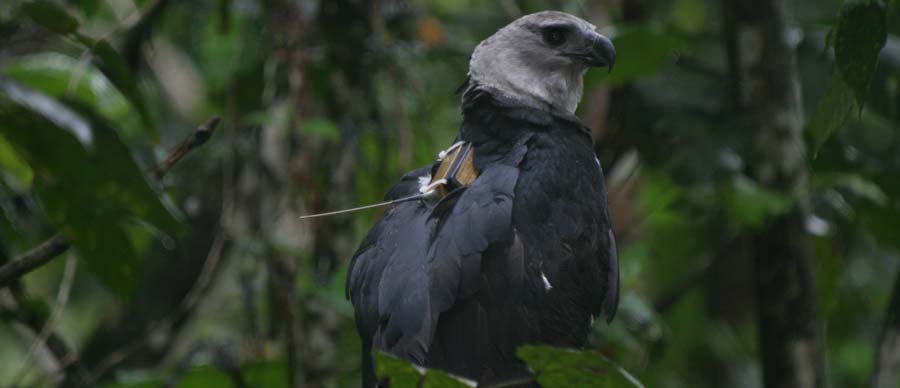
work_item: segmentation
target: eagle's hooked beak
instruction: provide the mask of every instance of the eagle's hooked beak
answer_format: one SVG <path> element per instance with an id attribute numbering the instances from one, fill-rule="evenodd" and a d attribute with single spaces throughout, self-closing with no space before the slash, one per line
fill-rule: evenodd
<path id="1" fill-rule="evenodd" d="M 591 35 L 585 39 L 585 47 L 573 52 L 562 52 L 560 55 L 573 59 L 592 67 L 607 67 L 611 72 L 615 62 L 615 49 L 611 41 L 606 37 L 598 33 L 591 32 Z"/>
<path id="2" fill-rule="evenodd" d="M 589 53 L 587 57 L 588 61 L 587 62 L 590 66 L 601 67 L 607 66 L 609 71 L 611 72 L 614 66 L 616 53 L 614 46 L 608 38 L 600 34 L 594 34 L 590 40 L 590 44 Z"/>

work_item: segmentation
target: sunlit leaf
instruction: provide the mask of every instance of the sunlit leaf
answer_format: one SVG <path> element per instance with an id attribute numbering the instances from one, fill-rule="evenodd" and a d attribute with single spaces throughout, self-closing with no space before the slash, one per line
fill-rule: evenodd
<path id="1" fill-rule="evenodd" d="M 857 105 L 854 99 L 853 91 L 839 74 L 835 73 L 832 77 L 828 88 L 823 96 L 819 101 L 815 110 L 811 116 L 807 131 L 812 139 L 813 156 L 817 154 L 820 149 L 836 130 L 843 126 L 857 109 Z"/>
<path id="2" fill-rule="evenodd" d="M 878 58 L 878 54 L 886 43 L 887 35 L 887 14 L 884 4 L 879 0 L 848 0 L 842 7 L 838 20 L 835 26 L 834 39 L 835 54 L 838 70 L 846 83 L 853 91 L 860 110 L 864 105 L 866 96 Z"/>
<path id="3" fill-rule="evenodd" d="M 101 72 L 89 62 L 83 63 L 74 58 L 58 53 L 42 53 L 20 57 L 6 64 L 3 69 L 3 73 L 25 85 L 57 99 L 66 98 L 71 98 L 102 113 L 105 118 L 112 120 L 120 120 L 130 109 L 129 103 Z"/>
<path id="4" fill-rule="evenodd" d="M 139 89 L 136 81 L 122 56 L 105 39 L 94 39 L 78 32 L 79 22 L 64 9 L 44 0 L 23 4 L 22 13 L 35 22 L 45 28 L 60 35 L 71 36 L 87 50 L 92 54 L 93 63 L 116 87 L 133 105 L 140 115 L 146 129 L 154 139 L 158 138 L 158 132 L 146 105 L 146 101 Z"/>
<path id="5" fill-rule="evenodd" d="M 25 192 L 30 189 L 32 183 L 33 173 L 27 163 L 23 161 L 14 148 L 3 136 L 0 136 L 0 178 L 6 186 L 17 192 Z"/>
<path id="6" fill-rule="evenodd" d="M 536 380 L 543 388 L 594 387 L 608 387 L 612 388 L 629 387 L 644 387 L 639 381 L 622 368 L 610 361 L 600 353 L 592 350 L 577 350 L 560 348 L 544 345 L 524 346 L 518 349 L 517 356 L 528 364 L 530 368 L 534 373 Z"/>
<path id="7" fill-rule="evenodd" d="M 94 42 L 90 48 L 95 57 L 95 64 L 117 88 L 124 96 L 129 99 L 135 108 L 139 112 L 148 132 L 154 137 L 154 139 L 158 137 L 158 132 L 154 122 L 147 108 L 145 100 L 141 91 L 140 91 L 136 80 L 131 73 L 125 61 L 119 53 L 106 41 L 101 39 Z"/>
<path id="8" fill-rule="evenodd" d="M 452 376 L 444 372 L 414 366 L 403 360 L 385 353 L 378 352 L 374 353 L 376 368 L 376 373 L 379 378 L 389 378 L 391 388 L 458 388 L 475 387 L 474 383 Z"/>

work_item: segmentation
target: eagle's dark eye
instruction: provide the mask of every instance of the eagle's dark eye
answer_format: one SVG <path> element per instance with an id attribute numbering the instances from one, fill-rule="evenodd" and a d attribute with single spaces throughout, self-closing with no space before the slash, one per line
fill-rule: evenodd
<path id="1" fill-rule="evenodd" d="M 556 27 L 549 27 L 542 30 L 542 35 L 544 42 L 551 46 L 559 46 L 566 42 L 566 30 L 562 28 Z"/>

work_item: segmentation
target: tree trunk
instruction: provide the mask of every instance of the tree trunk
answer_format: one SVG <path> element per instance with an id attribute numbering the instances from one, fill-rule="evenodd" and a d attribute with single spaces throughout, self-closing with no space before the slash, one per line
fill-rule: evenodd
<path id="1" fill-rule="evenodd" d="M 815 293 L 811 270 L 811 251 L 803 223 L 807 214 L 807 174 L 802 129 L 801 102 L 793 48 L 788 40 L 784 1 L 774 0 L 724 0 L 723 4 L 729 64 L 733 79 L 733 97 L 741 120 L 754 135 L 755 149 L 754 177 L 764 186 L 791 196 L 796 201 L 792 211 L 769 220 L 766 228 L 753 234 L 753 254 L 760 349 L 764 386 L 772 388 L 824 387 L 822 350 L 815 308 Z"/>
<path id="2" fill-rule="evenodd" d="M 877 344 L 876 355 L 870 385 L 871 388 L 895 388 L 900 378 L 900 345 L 900 273 L 899 271 L 894 284 L 890 303 L 887 311 L 883 330 Z"/>

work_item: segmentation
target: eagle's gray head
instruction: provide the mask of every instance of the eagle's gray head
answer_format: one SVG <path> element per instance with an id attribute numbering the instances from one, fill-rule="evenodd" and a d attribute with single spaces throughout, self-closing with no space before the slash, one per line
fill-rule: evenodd
<path id="1" fill-rule="evenodd" d="M 597 32 L 595 26 L 570 14 L 554 11 L 546 11 L 523 16 L 501 29 L 478 45 L 472 55 L 469 66 L 469 76 L 471 84 L 516 100 L 526 105 L 537 107 L 552 107 L 574 113 L 583 93 L 582 77 L 590 66 L 607 66 L 612 69 L 615 58 L 615 50 L 610 40 Z"/>

